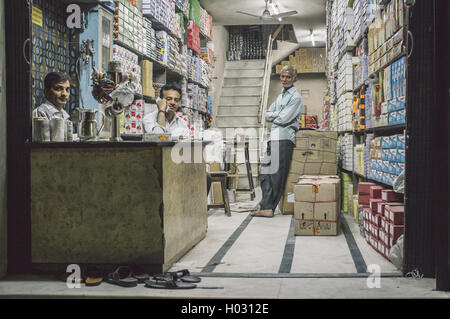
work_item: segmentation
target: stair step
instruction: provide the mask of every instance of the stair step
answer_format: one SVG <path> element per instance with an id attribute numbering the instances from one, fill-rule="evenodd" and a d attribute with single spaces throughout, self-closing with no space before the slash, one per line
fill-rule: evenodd
<path id="1" fill-rule="evenodd" d="M 250 125 L 259 125 L 258 118 L 257 116 L 222 116 L 218 115 L 217 117 L 216 115 L 216 125 L 225 124 L 230 127 L 234 127 L 237 125 L 249 126 Z"/>
<path id="2" fill-rule="evenodd" d="M 222 88 L 221 96 L 261 96 L 261 87 L 259 86 L 238 86 L 226 87 L 226 86 Z"/>
<path id="3" fill-rule="evenodd" d="M 265 65 L 265 60 L 261 59 L 262 60 L 250 60 L 230 61 L 226 61 L 225 66 L 226 69 L 240 69 L 249 68 L 254 69 L 261 68 L 263 69 Z"/>
<path id="4" fill-rule="evenodd" d="M 220 99 L 220 105 L 232 105 L 236 104 L 245 105 L 259 105 L 260 101 L 260 96 L 221 96 Z"/>
<path id="5" fill-rule="evenodd" d="M 250 77 L 262 78 L 264 75 L 264 69 L 225 69 L 225 73 L 224 74 L 225 78 L 246 77 Z"/>
<path id="6" fill-rule="evenodd" d="M 258 78 L 252 77 L 241 77 L 237 76 L 239 77 L 225 77 L 224 80 L 224 85 L 225 87 L 230 86 L 250 86 L 257 85 L 262 86 L 263 81 L 262 77 L 256 77 Z"/>
<path id="7" fill-rule="evenodd" d="M 236 105 L 232 106 L 222 105 L 218 107 L 218 115 L 231 115 L 248 114 L 252 114 L 256 117 L 259 113 L 259 105 Z"/>

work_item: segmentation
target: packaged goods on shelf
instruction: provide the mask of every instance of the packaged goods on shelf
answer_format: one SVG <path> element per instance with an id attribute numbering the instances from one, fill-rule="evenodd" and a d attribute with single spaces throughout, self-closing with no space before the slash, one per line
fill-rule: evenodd
<path id="1" fill-rule="evenodd" d="M 112 61 L 121 61 L 121 72 L 123 73 L 132 75 L 132 78 L 135 83 L 136 87 L 136 93 L 141 94 L 142 92 L 142 86 L 141 82 L 142 72 L 141 67 L 139 64 L 138 57 L 136 54 L 125 48 L 114 43 L 113 48 L 113 52 Z"/>
<path id="2" fill-rule="evenodd" d="M 264 54 L 262 40 L 262 30 L 261 26 L 241 26 L 237 27 L 230 27 L 229 32 L 229 42 L 227 54 L 227 61 L 234 61 L 252 59 L 262 59 L 265 57 Z"/>
<path id="3" fill-rule="evenodd" d="M 199 27 L 193 22 L 195 21 L 189 21 L 188 26 L 187 32 L 188 36 L 188 47 L 194 51 L 199 54 L 200 52 L 200 32 Z"/>
<path id="4" fill-rule="evenodd" d="M 349 171 L 353 171 L 353 135 L 351 134 L 346 134 L 344 135 L 339 137 L 338 144 L 338 159 L 341 164 L 342 168 Z"/>
<path id="5" fill-rule="evenodd" d="M 144 16 L 148 17 L 154 24 L 162 27 L 167 30 L 174 30 L 174 25 L 177 21 L 175 19 L 176 14 L 175 9 L 175 2 L 168 0 L 143 0 L 142 7 L 142 11 Z"/>
<path id="6" fill-rule="evenodd" d="M 143 134 L 143 119 L 145 114 L 144 109 L 144 100 L 134 100 L 131 106 L 124 108 L 124 124 L 122 128 L 121 127 L 121 132 L 128 134 Z"/>
<path id="7" fill-rule="evenodd" d="M 141 53 L 145 53 L 144 42 L 144 25 L 142 13 L 127 0 L 116 1 L 116 6 L 114 15 L 113 32 L 114 39 L 119 41 Z"/>
<path id="8" fill-rule="evenodd" d="M 349 174 L 342 171 L 340 173 L 340 177 L 342 185 L 342 192 L 341 201 L 342 203 L 341 208 L 343 212 L 349 214 L 351 209 L 350 210 L 349 204 L 352 201 L 349 201 L 349 195 L 353 196 L 353 191 L 352 176 Z"/>
<path id="9" fill-rule="evenodd" d="M 363 207 L 363 221 L 366 239 L 373 248 L 385 257 L 389 259 L 389 249 L 395 244 L 397 240 L 404 231 L 404 208 L 402 195 L 394 192 L 390 189 L 387 189 L 383 186 L 372 183 L 359 183 L 360 190 L 365 189 L 359 193 L 359 196 L 365 204 Z M 388 198 L 386 195 L 383 199 L 383 194 L 391 194 Z M 369 202 L 369 207 L 367 204 L 367 198 Z"/>
<path id="10" fill-rule="evenodd" d="M 353 154 L 354 154 L 353 167 L 353 171 L 358 173 L 361 175 L 365 174 L 364 173 L 365 162 L 364 161 L 364 153 L 363 155 L 364 148 L 364 144 L 359 144 L 355 145 L 353 149 L 354 149 Z"/>
<path id="11" fill-rule="evenodd" d="M 374 138 L 371 143 L 370 158 L 370 171 L 369 178 L 382 183 L 392 186 L 394 181 L 404 170 L 405 157 L 404 140 L 404 134 L 395 134 L 397 135 L 386 136 Z"/>
<path id="12" fill-rule="evenodd" d="M 302 176 L 298 182 L 294 187 L 294 195 L 295 201 L 294 206 L 295 228 L 294 234 L 299 235 L 316 236 L 337 235 L 339 232 L 340 204 L 339 206 L 340 196 L 340 180 L 338 176 Z"/>
<path id="13" fill-rule="evenodd" d="M 293 192 L 293 188 L 301 175 L 337 175 L 336 149 L 337 133 L 332 131 L 321 131 L 301 130 L 296 133 L 296 145 L 293 151 L 292 159 L 289 171 L 288 179 L 286 183 L 285 192 L 280 202 L 280 208 L 283 214 L 293 214 L 293 201 L 289 200 L 289 194 Z"/>

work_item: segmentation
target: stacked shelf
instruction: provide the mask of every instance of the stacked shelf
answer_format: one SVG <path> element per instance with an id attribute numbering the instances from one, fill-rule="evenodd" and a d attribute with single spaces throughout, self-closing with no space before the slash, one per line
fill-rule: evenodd
<path id="1" fill-rule="evenodd" d="M 160 88 L 167 83 L 178 83 L 181 87 L 184 95 L 181 104 L 182 110 L 192 121 L 201 120 L 206 128 L 208 112 L 208 92 L 212 78 L 212 74 L 214 67 L 211 63 L 212 52 L 208 50 L 206 55 L 191 49 L 192 45 L 188 36 L 188 25 L 193 25 L 200 30 L 199 35 L 198 48 L 207 48 L 212 34 L 212 18 L 199 4 L 197 0 L 144 0 L 142 6 L 142 10 L 138 9 L 135 4 L 128 0 L 115 1 L 116 7 L 114 11 L 115 19 L 114 45 L 128 50 L 131 55 L 137 55 L 140 67 L 146 64 L 150 75 L 146 77 L 147 89 L 144 94 L 140 89 L 138 93 L 145 103 L 154 104 Z M 144 81 L 144 74 L 140 81 Z M 190 92 L 195 92 L 194 96 Z"/>

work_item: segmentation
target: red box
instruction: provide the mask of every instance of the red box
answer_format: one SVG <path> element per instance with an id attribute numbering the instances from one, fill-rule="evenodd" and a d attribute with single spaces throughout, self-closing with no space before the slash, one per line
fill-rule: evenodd
<path id="1" fill-rule="evenodd" d="M 370 187 L 372 186 L 376 186 L 376 184 L 371 182 L 360 182 L 358 185 L 358 194 L 370 194 Z"/>
<path id="2" fill-rule="evenodd" d="M 391 206 L 391 207 L 396 206 L 404 206 L 404 204 L 403 203 L 393 202 L 385 202 L 384 204 L 383 211 L 383 215 L 389 219 L 389 214 L 390 213 L 386 212 L 386 207 Z"/>
<path id="3" fill-rule="evenodd" d="M 390 223 L 388 218 L 384 216 L 382 218 L 382 224 L 384 224 L 384 228 L 385 232 L 389 234 L 390 232 Z"/>
<path id="4" fill-rule="evenodd" d="M 367 194 L 358 194 L 358 203 L 362 205 L 369 205 L 370 201 L 369 203 L 369 195 Z"/>
<path id="5" fill-rule="evenodd" d="M 373 222 L 375 226 L 380 227 L 381 227 L 381 222 L 382 216 L 380 214 L 376 214 L 372 217 L 374 217 Z"/>
<path id="6" fill-rule="evenodd" d="M 389 231 L 390 243 L 391 247 L 395 244 L 400 236 L 404 234 L 404 225 L 398 225 L 390 224 L 390 233 Z"/>
<path id="7" fill-rule="evenodd" d="M 363 210 L 363 215 L 366 220 L 370 220 L 370 216 L 372 212 L 370 208 L 371 207 L 364 207 Z"/>
<path id="8" fill-rule="evenodd" d="M 384 201 L 391 202 L 403 202 L 403 194 L 394 192 L 393 190 L 387 189 L 383 189 L 381 192 L 381 197 Z"/>
<path id="9" fill-rule="evenodd" d="M 370 198 L 376 198 L 381 199 L 381 192 L 384 188 L 380 186 L 371 186 L 369 190 Z"/>
<path id="10" fill-rule="evenodd" d="M 386 204 L 387 203 L 383 201 L 383 202 L 378 203 L 377 208 L 377 212 L 382 215 L 384 216 L 384 208 Z"/>
<path id="11" fill-rule="evenodd" d="M 372 212 L 377 213 L 378 213 L 378 203 L 384 202 L 381 200 L 383 199 L 372 199 L 372 197 L 369 201 L 370 203 L 370 207 L 372 211 Z"/>
<path id="12" fill-rule="evenodd" d="M 404 223 L 404 215 L 405 213 L 404 206 L 393 206 L 387 205 L 385 208 L 385 213 L 386 211 L 389 215 L 389 219 L 392 224 L 397 225 L 403 225 Z"/>

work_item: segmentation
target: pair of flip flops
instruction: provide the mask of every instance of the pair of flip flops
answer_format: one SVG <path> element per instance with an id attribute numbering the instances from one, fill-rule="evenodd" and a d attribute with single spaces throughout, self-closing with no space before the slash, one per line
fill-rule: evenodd
<path id="1" fill-rule="evenodd" d="M 149 275 L 145 271 L 139 267 L 133 267 L 134 269 L 128 266 L 119 266 L 116 270 L 108 275 L 106 281 L 109 283 L 117 285 L 123 287 L 136 287 L 139 283 L 143 283 L 149 279 Z"/>
<path id="2" fill-rule="evenodd" d="M 173 272 L 169 272 L 162 274 L 158 274 L 154 275 L 149 279 L 145 281 L 145 286 L 149 288 L 164 289 L 192 289 L 197 287 L 196 283 L 200 282 L 201 278 L 196 276 L 192 276 L 187 269 L 184 269 L 179 271 Z"/>

